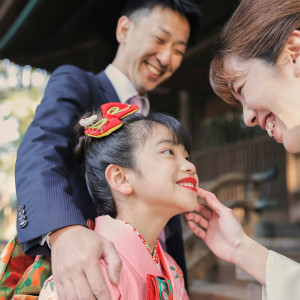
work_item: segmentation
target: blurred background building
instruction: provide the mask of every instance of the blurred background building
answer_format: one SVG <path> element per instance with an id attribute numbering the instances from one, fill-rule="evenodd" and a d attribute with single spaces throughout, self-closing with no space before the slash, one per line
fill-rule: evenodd
<path id="1" fill-rule="evenodd" d="M 244 124 L 240 108 L 227 105 L 214 94 L 209 84 L 208 77 L 209 62 L 214 48 L 217 42 L 220 29 L 238 4 L 238 0 L 195 0 L 202 13 L 202 23 L 199 32 L 191 39 L 189 48 L 181 66 L 174 76 L 149 94 L 152 111 L 168 112 L 185 124 L 192 133 L 193 139 L 192 159 L 197 167 L 200 185 L 214 191 L 223 202 L 234 209 L 248 233 L 269 247 L 298 260 L 300 259 L 299 225 L 300 219 L 300 192 L 299 155 L 287 154 L 282 145 L 278 145 L 259 128 L 247 128 Z M 22 137 L 33 117 L 36 108 L 42 97 L 49 75 L 58 66 L 64 64 L 72 64 L 87 70 L 98 72 L 111 62 L 117 48 L 115 37 L 115 25 L 126 0 L 105 1 L 101 0 L 0 0 L 0 214 L 0 240 L 5 241 L 15 233 L 16 209 L 16 199 L 14 181 L 14 167 L 17 149 Z M 191 299 L 252 299 L 260 299 L 260 288 L 250 277 L 232 266 L 217 260 L 201 241 L 191 234 L 183 220 L 186 251 L 189 274 Z"/>

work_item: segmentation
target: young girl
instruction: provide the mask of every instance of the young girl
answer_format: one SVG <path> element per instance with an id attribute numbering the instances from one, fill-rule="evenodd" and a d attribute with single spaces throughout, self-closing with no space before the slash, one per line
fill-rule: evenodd
<path id="1" fill-rule="evenodd" d="M 75 152 L 78 157 L 83 160 L 85 175 L 89 191 L 97 207 L 99 217 L 96 218 L 95 231 L 109 240 L 113 243 L 121 257 L 123 264 L 118 285 L 112 285 L 108 277 L 106 263 L 102 259 L 100 262 L 103 273 L 113 299 L 188 299 L 181 270 L 170 256 L 162 250 L 158 237 L 171 217 L 177 214 L 195 209 L 197 202 L 197 190 L 198 180 L 195 167 L 189 160 L 190 136 L 186 129 L 173 117 L 159 113 L 151 114 L 145 117 L 135 113 L 139 108 L 135 104 L 129 105 L 118 103 L 108 103 L 101 106 L 102 113 L 88 115 L 79 121 L 80 126 L 78 130 L 79 142 Z M 54 284 L 51 278 L 45 283 L 39 299 L 55 299 Z"/>

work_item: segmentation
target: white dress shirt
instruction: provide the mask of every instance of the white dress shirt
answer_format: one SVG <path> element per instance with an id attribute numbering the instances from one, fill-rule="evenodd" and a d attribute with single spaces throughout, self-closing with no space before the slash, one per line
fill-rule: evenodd
<path id="1" fill-rule="evenodd" d="M 105 73 L 109 79 L 113 86 L 119 98 L 121 103 L 124 103 L 131 98 L 138 95 L 137 91 L 131 82 L 126 75 L 125 75 L 119 70 L 114 66 L 110 63 L 105 70 Z M 147 94 L 143 95 L 142 96 L 144 100 L 144 104 L 142 110 L 142 114 L 145 115 L 149 114 L 150 109 L 150 105 L 149 100 Z"/>

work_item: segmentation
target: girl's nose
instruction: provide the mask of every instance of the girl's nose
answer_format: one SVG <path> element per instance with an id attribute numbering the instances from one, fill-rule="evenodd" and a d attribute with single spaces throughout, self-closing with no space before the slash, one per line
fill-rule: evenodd
<path id="1" fill-rule="evenodd" d="M 183 167 L 185 172 L 190 173 L 188 174 L 194 175 L 196 172 L 196 168 L 194 164 L 187 160 L 186 159 Z"/>
<path id="2" fill-rule="evenodd" d="M 245 122 L 246 126 L 251 127 L 258 125 L 258 121 L 256 111 L 252 110 L 253 109 L 245 108 L 244 106 L 243 110 L 244 124 Z"/>

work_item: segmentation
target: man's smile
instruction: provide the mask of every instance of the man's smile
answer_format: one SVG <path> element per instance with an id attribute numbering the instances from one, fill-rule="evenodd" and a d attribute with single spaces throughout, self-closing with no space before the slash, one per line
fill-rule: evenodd
<path id="1" fill-rule="evenodd" d="M 162 75 L 163 72 L 159 70 L 159 69 L 152 65 L 147 62 L 145 62 L 146 65 L 148 69 L 153 75 L 158 76 Z"/>

